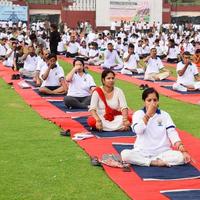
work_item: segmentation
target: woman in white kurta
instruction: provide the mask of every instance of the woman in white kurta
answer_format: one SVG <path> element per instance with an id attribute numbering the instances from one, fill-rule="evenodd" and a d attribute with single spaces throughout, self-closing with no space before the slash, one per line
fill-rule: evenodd
<path id="1" fill-rule="evenodd" d="M 106 100 L 107 103 L 109 107 L 118 111 L 121 111 L 121 114 L 114 116 L 114 118 L 112 121 L 106 120 L 104 116 L 105 114 L 105 105 L 103 101 L 101 99 L 99 95 L 96 90 L 93 92 L 91 100 L 90 109 L 89 109 L 92 115 L 93 123 L 93 125 L 91 125 L 91 117 L 89 121 L 88 119 L 88 124 L 91 126 L 96 128 L 99 130 L 109 131 L 122 130 L 127 130 L 129 127 L 130 123 L 128 117 L 128 109 L 125 97 L 123 92 L 120 88 L 114 87 L 115 79 L 115 74 L 112 70 L 108 69 L 107 69 L 102 72 L 102 74 L 101 78 L 103 86 L 101 88 L 105 96 Z"/>
<path id="2" fill-rule="evenodd" d="M 190 162 L 191 158 L 180 139 L 173 122 L 170 116 L 167 112 L 158 109 L 159 95 L 154 88 L 148 88 L 143 92 L 142 97 L 145 105 L 144 109 L 136 111 L 133 116 L 132 130 L 136 133 L 137 137 L 134 145 L 134 149 L 130 150 L 123 150 L 121 153 L 122 160 L 125 162 L 137 165 L 146 166 L 168 166 L 179 165 Z M 174 151 L 171 146 L 175 147 Z"/>

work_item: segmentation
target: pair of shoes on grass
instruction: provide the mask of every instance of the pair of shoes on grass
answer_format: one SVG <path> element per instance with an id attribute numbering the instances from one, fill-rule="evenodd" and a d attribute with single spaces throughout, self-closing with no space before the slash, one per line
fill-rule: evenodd
<path id="1" fill-rule="evenodd" d="M 19 80 L 20 78 L 20 74 L 13 74 L 11 77 L 12 80 Z"/>
<path id="2" fill-rule="evenodd" d="M 148 88 L 149 88 L 148 84 L 142 84 L 139 86 L 140 90 L 144 90 Z"/>
<path id="3" fill-rule="evenodd" d="M 63 136 L 67 137 L 65 136 L 71 136 L 71 130 L 69 129 L 61 131 L 60 130 L 60 135 Z"/>

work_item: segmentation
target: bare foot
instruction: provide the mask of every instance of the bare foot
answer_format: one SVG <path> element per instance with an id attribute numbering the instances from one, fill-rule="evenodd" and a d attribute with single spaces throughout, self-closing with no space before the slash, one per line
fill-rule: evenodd
<path id="1" fill-rule="evenodd" d="M 160 159 L 155 160 L 151 161 L 150 165 L 153 166 L 164 167 L 165 166 L 170 167 L 170 165 L 162 160 Z"/>

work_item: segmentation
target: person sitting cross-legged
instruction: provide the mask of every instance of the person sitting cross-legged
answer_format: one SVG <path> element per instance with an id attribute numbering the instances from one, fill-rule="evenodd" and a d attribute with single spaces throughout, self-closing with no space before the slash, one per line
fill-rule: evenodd
<path id="1" fill-rule="evenodd" d="M 124 66 L 122 70 L 121 71 L 122 74 L 140 74 L 144 73 L 144 70 L 142 66 L 141 65 L 139 69 L 138 66 L 139 64 L 140 66 L 139 59 L 140 61 L 138 54 L 135 54 L 134 51 L 134 46 L 131 42 L 128 47 L 128 52 L 125 52 L 124 57 Z"/>
<path id="2" fill-rule="evenodd" d="M 86 109 L 88 108 L 90 104 L 91 96 L 93 90 L 96 86 L 92 76 L 85 71 L 84 66 L 84 61 L 81 59 L 75 59 L 73 62 L 73 66 L 72 70 L 68 73 L 66 77 L 66 81 L 69 83 L 69 87 L 68 92 L 64 99 L 64 102 L 67 107 L 72 108 Z"/>
<path id="3" fill-rule="evenodd" d="M 40 73 L 40 77 L 43 81 L 41 86 L 39 89 L 40 93 L 47 94 L 66 94 L 67 92 L 67 85 L 64 76 L 64 72 L 62 68 L 56 63 L 57 59 L 57 58 L 56 54 L 52 54 L 49 54 L 47 60 L 47 65 L 44 65 L 41 70 Z"/>
<path id="4" fill-rule="evenodd" d="M 170 71 L 165 68 L 160 58 L 158 57 L 157 56 L 157 52 L 156 48 L 152 48 L 150 52 L 150 56 L 149 56 L 143 60 L 148 63 L 145 71 L 144 80 L 158 81 L 161 80 L 165 79 L 170 76 Z"/>
<path id="5" fill-rule="evenodd" d="M 142 97 L 144 104 L 144 108 L 135 112 L 132 118 L 132 130 L 137 134 L 136 140 L 134 144 L 134 149 L 130 150 L 126 149 L 121 152 L 122 160 L 126 163 L 143 166 L 157 166 L 161 167 L 168 166 L 180 165 L 191 162 L 191 157 L 188 153 L 181 140 L 175 128 L 175 126 L 169 114 L 162 110 L 158 109 L 159 101 L 159 95 L 157 91 L 153 88 L 149 88 L 143 91 Z M 173 150 L 172 146 L 175 148 Z"/>
<path id="6" fill-rule="evenodd" d="M 191 91 L 200 90 L 200 77 L 198 74 L 198 70 L 195 64 L 191 62 L 191 54 L 188 52 L 184 52 L 183 55 L 183 61 L 179 62 L 177 65 L 177 73 L 178 77 L 177 78 L 177 82 L 173 85 L 173 89 L 179 91 L 185 92 L 187 91 Z"/>
<path id="7" fill-rule="evenodd" d="M 94 93 L 93 91 L 89 110 L 90 111 L 92 116 L 88 118 L 88 125 L 93 128 L 102 131 L 100 130 L 107 131 L 125 131 L 129 129 L 131 118 L 128 114 L 128 107 L 126 101 L 126 99 L 122 90 L 121 89 L 114 86 L 115 82 L 115 74 L 112 70 L 108 69 L 105 69 L 102 73 L 101 78 L 103 86 L 95 88 Z"/>
<path id="8" fill-rule="evenodd" d="M 106 68 L 115 70 L 122 69 L 123 65 L 123 63 L 116 50 L 114 48 L 113 50 L 113 45 L 112 43 L 108 43 L 107 45 L 107 49 L 104 53 L 104 63 L 102 64 L 101 65 L 102 68 Z"/>

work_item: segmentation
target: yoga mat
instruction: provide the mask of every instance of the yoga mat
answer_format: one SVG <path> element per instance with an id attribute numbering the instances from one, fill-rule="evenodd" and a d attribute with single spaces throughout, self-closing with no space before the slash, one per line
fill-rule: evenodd
<path id="1" fill-rule="evenodd" d="M 190 164 L 187 164 L 183 165 L 168 167 L 150 167 L 142 166 L 132 165 L 132 167 L 137 174 L 145 181 L 156 180 L 172 180 L 189 179 L 193 179 L 200 178 L 200 171 Z M 133 145 L 118 144 L 114 144 L 113 142 L 113 146 L 117 151 L 120 154 L 122 150 L 127 149 L 133 149 Z"/>
<path id="2" fill-rule="evenodd" d="M 65 112 L 85 112 L 89 110 L 87 109 L 78 109 L 74 108 L 70 109 L 69 108 L 65 106 L 64 101 L 49 101 L 49 102 L 61 110 Z"/>
<path id="3" fill-rule="evenodd" d="M 199 190 L 193 189 L 185 189 L 181 190 L 182 189 L 178 190 L 173 190 L 165 191 L 161 191 L 161 195 L 162 194 L 167 197 L 171 200 L 200 200 L 200 188 Z"/>
<path id="4" fill-rule="evenodd" d="M 42 97 L 63 97 L 64 98 L 66 94 L 41 94 L 39 91 L 39 89 L 33 89 L 33 91 L 34 91 L 39 95 Z"/>
<path id="5" fill-rule="evenodd" d="M 100 131 L 90 130 L 92 129 L 88 126 L 87 121 L 87 117 L 80 117 L 78 118 L 74 118 L 74 120 L 78 121 L 80 123 L 89 131 L 96 136 L 100 138 L 108 138 L 123 137 L 133 137 L 137 136 L 131 131 Z"/>
<path id="6" fill-rule="evenodd" d="M 188 91 L 184 92 L 175 90 L 173 90 L 172 86 L 161 86 L 167 89 L 171 90 L 180 94 L 200 94 L 200 90 L 192 91 Z"/>

